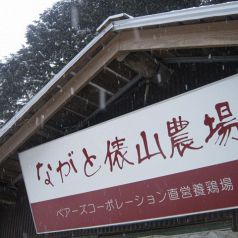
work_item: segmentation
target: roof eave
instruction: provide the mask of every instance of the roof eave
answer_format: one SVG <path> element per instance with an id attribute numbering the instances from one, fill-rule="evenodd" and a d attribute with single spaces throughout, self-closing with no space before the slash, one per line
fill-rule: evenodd
<path id="1" fill-rule="evenodd" d="M 148 15 L 149 16 L 136 17 L 132 19 L 121 20 L 114 22 L 113 27 L 113 31 L 118 31 L 135 28 L 139 28 L 151 26 L 167 24 L 172 23 L 189 21 L 215 17 L 224 16 L 230 16 L 238 13 L 238 2 L 229 2 L 220 4 L 204 6 L 185 9 L 172 11 L 158 14 Z"/>

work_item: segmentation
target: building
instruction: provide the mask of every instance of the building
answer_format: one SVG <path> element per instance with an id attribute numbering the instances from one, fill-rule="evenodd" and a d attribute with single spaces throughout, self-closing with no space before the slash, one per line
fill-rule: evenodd
<path id="1" fill-rule="evenodd" d="M 125 14 L 121 14 L 110 17 L 98 28 L 99 34 L 68 64 L 18 113 L 1 129 L 0 134 L 1 142 L 0 157 L 0 237 L 43 237 L 47 235 L 36 235 L 25 189 L 18 157 L 18 153 L 31 148 L 94 125 L 146 106 L 175 96 L 225 78 L 238 73 L 238 2 L 188 9 L 153 15 L 134 18 Z M 232 236 L 237 237 L 237 233 L 230 233 L 237 230 L 238 213 L 236 208 L 225 210 L 171 218 L 112 226 L 105 226 L 97 228 L 77 230 L 49 234 L 48 237 L 72 237 L 85 236 L 89 237 L 120 236 L 136 237 L 141 236 L 186 233 L 211 230 Z"/>

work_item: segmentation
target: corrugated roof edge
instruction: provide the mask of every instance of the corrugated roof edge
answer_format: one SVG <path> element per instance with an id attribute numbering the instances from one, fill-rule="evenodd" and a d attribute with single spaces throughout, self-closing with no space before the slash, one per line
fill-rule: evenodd
<path id="1" fill-rule="evenodd" d="M 124 19 L 132 19 L 133 17 L 125 13 L 119 13 L 121 14 L 117 14 L 110 16 L 105 20 L 103 22 L 96 30 L 98 32 L 102 31 L 105 27 L 109 25 L 112 21 L 116 21 Z"/>
<path id="2" fill-rule="evenodd" d="M 34 104 L 38 101 L 45 95 L 48 90 L 52 88 L 63 75 L 82 57 L 86 54 L 88 50 L 101 40 L 109 31 L 119 31 L 121 30 L 139 27 L 159 25 L 169 23 L 200 19 L 209 18 L 207 17 L 226 16 L 236 14 L 238 14 L 238 2 L 230 2 L 214 5 L 204 6 L 179 10 L 163 13 L 132 18 L 131 19 L 121 20 L 113 22 L 104 29 L 85 47 L 58 73 L 54 77 L 16 114 L 1 128 L 0 133 L 0 138 L 5 135 L 7 131 L 31 109 Z"/>
<path id="3" fill-rule="evenodd" d="M 195 20 L 214 17 L 234 15 L 234 14 L 238 14 L 238 2 L 228 2 L 220 4 L 213 5 L 203 6 L 178 10 L 162 13 L 150 15 L 146 16 L 136 17 L 132 19 L 120 20 L 113 23 L 113 31 L 117 31 L 134 28 L 150 26 L 172 23 L 187 21 L 191 20 Z"/>

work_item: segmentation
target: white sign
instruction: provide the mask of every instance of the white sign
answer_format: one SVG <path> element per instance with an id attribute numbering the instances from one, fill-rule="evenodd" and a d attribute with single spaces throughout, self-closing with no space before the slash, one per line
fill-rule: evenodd
<path id="1" fill-rule="evenodd" d="M 32 204 L 41 202 L 114 187 L 137 182 L 184 172 L 237 160 L 238 152 L 238 74 L 170 99 L 147 107 L 117 118 L 36 147 L 21 153 L 19 156 L 30 203 Z"/>

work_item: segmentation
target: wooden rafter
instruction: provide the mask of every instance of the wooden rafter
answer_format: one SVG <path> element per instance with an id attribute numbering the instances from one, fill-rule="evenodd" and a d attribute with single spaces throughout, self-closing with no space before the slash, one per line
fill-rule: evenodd
<path id="1" fill-rule="evenodd" d="M 96 107 L 99 106 L 97 104 L 93 102 L 88 99 L 75 94 L 74 93 L 73 97 L 77 98 L 82 101 L 86 103 L 88 103 Z"/>
<path id="2" fill-rule="evenodd" d="M 96 84 L 92 82 L 89 82 L 90 85 L 96 88 L 100 91 L 102 91 L 106 93 L 107 93 L 107 94 L 112 96 L 114 94 L 112 92 Z"/>
<path id="3" fill-rule="evenodd" d="M 108 67 L 104 67 L 104 71 L 105 70 L 111 73 L 117 77 L 121 79 L 126 82 L 129 82 L 129 79 L 120 74 Z"/>
<path id="4" fill-rule="evenodd" d="M 81 113 L 75 111 L 70 108 L 69 108 L 65 106 L 64 105 L 63 109 L 72 113 L 80 118 L 84 118 L 82 119 L 86 118 L 86 116 L 81 114 Z"/>

